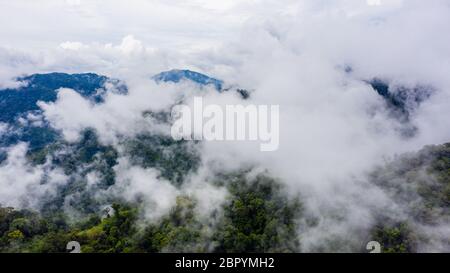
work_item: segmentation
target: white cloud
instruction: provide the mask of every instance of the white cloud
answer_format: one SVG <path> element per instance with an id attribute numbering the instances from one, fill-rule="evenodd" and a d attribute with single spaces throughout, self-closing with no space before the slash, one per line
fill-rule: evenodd
<path id="1" fill-rule="evenodd" d="M 144 111 L 158 111 L 168 108 L 180 92 L 177 88 L 171 90 L 162 88 L 157 85 L 150 79 L 142 79 L 134 84 L 130 81 L 128 95 L 124 95 L 115 93 L 108 93 L 105 98 L 105 102 L 100 104 L 95 104 L 82 96 L 74 90 L 68 89 L 59 89 L 57 97 L 57 101 L 48 103 L 38 101 L 38 105 L 42 108 L 44 117 L 56 129 L 61 130 L 65 139 L 71 142 L 78 140 L 81 132 L 86 128 L 92 128 L 96 129 L 101 141 L 105 143 L 116 143 L 122 137 L 131 137 L 139 133 L 151 131 L 169 132 L 169 127 L 162 127 L 156 122 L 150 118 L 144 115 Z"/>
<path id="2" fill-rule="evenodd" d="M 7 123 L 0 122 L 0 137 L 8 131 L 8 127 L 9 127 Z"/>
<path id="3" fill-rule="evenodd" d="M 61 43 L 60 46 L 62 49 L 73 50 L 79 50 L 85 48 L 87 48 L 87 46 L 82 43 L 78 42 L 74 42 L 66 41 L 68 42 Z"/>
<path id="4" fill-rule="evenodd" d="M 39 209 L 41 204 L 56 194 L 56 187 L 67 182 L 67 178 L 61 170 L 52 168 L 49 164 L 40 165 L 35 167 L 28 162 L 26 157 L 27 145 L 23 143 L 17 145 L 9 148 L 6 161 L 0 165 L 0 204 L 3 206 L 10 206 L 18 208 L 28 208 Z"/>
<path id="5" fill-rule="evenodd" d="M 140 203 L 145 202 L 143 205 L 145 216 L 150 219 L 156 219 L 169 212 L 175 203 L 176 198 L 179 194 L 179 190 L 168 181 L 160 178 L 158 178 L 159 172 L 154 169 L 144 169 L 140 167 L 130 165 L 126 158 L 121 158 L 118 165 L 115 168 L 117 176 L 115 185 L 108 190 L 112 194 L 125 199 L 125 200 Z"/>

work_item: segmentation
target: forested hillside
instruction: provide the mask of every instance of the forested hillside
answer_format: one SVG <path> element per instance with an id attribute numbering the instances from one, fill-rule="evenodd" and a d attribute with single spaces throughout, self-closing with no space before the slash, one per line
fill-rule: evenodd
<path id="1" fill-rule="evenodd" d="M 383 252 L 417 252 L 449 249 L 450 243 L 447 227 L 450 222 L 450 144 L 427 146 L 420 151 L 397 155 L 393 158 L 379 162 L 363 178 L 366 187 L 387 198 L 391 211 L 381 207 L 367 208 L 371 216 L 357 220 L 365 223 L 349 235 L 346 229 L 355 228 L 347 224 L 352 214 L 341 212 L 358 203 L 342 203 L 341 211 L 331 205 L 325 206 L 312 200 L 307 188 L 298 192 L 288 183 L 266 168 L 261 168 L 253 163 L 237 165 L 232 171 L 220 162 L 214 167 L 205 159 L 204 144 L 200 141 L 175 140 L 169 135 L 152 127 L 129 135 L 117 133 L 108 124 L 106 132 L 100 132 L 96 125 L 77 128 L 80 136 L 74 141 L 65 139 L 63 130 L 57 128 L 45 114 L 46 107 L 55 107 L 60 99 L 61 88 L 68 88 L 88 104 L 91 110 L 106 106 L 105 97 L 126 101 L 128 89 L 124 83 L 91 73 L 78 74 L 50 73 L 18 78 L 23 84 L 20 88 L 0 90 L 0 119 L 2 127 L 0 142 L 1 199 L 8 204 L 0 204 L 0 252 L 68 252 L 66 246 L 69 241 L 79 241 L 82 252 L 352 252 L 367 252 L 366 243 L 374 240 L 381 244 Z M 399 124 L 401 138 L 412 138 L 417 132 L 410 119 L 422 102 L 431 96 L 432 89 L 420 86 L 415 88 L 393 87 L 379 79 L 368 82 L 380 97 L 391 119 Z M 191 81 L 198 85 L 199 93 L 212 86 L 215 95 L 231 90 L 237 91 L 239 100 L 249 99 L 249 92 L 235 87 L 224 88 L 222 81 L 189 70 L 173 70 L 159 74 L 152 78 L 159 84 Z M 135 118 L 156 126 L 168 126 L 171 122 L 169 110 L 152 111 L 145 108 Z M 361 192 L 345 197 L 358 199 Z M 107 116 L 117 114 L 107 107 Z M 342 223 L 343 231 L 334 228 Z M 60 122 L 62 116 L 57 116 L 56 122 Z M 114 138 L 105 140 L 105 135 Z"/>
<path id="2" fill-rule="evenodd" d="M 94 197 L 94 192 L 88 192 L 86 182 L 80 177 L 59 188 L 55 198 L 47 200 L 40 211 L 2 207 L 0 211 L 0 248 L 2 252 L 66 252 L 66 244 L 70 241 L 79 241 L 84 252 L 294 252 L 302 251 L 302 234 L 299 230 L 299 224 L 304 218 L 301 199 L 290 199 L 280 182 L 263 173 L 251 179 L 245 174 L 249 172 L 244 170 L 238 173 L 217 174 L 215 186 L 227 188 L 228 194 L 222 206 L 211 213 L 207 222 L 200 217 L 195 198 L 183 194 L 176 198 L 176 204 L 168 213 L 157 220 L 149 221 L 142 216 L 140 203 L 117 199 L 109 200 L 112 205 L 101 210 L 101 205 Z M 450 144 L 426 147 L 418 153 L 402 156 L 371 174 L 371 178 L 374 184 L 393 195 L 396 201 L 404 205 L 411 216 L 411 222 L 386 218 L 380 215 L 379 221 L 367 235 L 367 240 L 378 240 L 384 247 L 383 252 L 415 252 L 417 245 L 429 239 L 417 225 L 432 226 L 450 220 Z M 196 170 L 196 164 L 175 164 L 164 156 L 173 156 L 186 162 L 196 162 L 196 155 L 183 148 L 184 143 L 175 143 L 155 137 L 146 137 L 129 144 L 131 150 L 139 145 L 139 152 L 133 154 L 141 165 L 161 168 L 161 174 L 178 186 L 182 176 Z M 97 187 L 106 189 L 114 184 L 114 165 L 118 152 L 110 147 L 103 147 L 96 142 L 94 133 L 86 132 L 85 138 L 67 153 L 53 159 L 69 176 L 82 164 L 86 165 L 84 172 L 94 168 L 103 176 Z M 77 192 L 79 198 L 72 203 L 82 214 L 81 218 L 73 219 L 62 210 L 64 197 Z M 44 164 L 45 153 L 55 153 L 60 143 L 42 150 L 30 153 L 27 158 L 34 164 Z M 160 149 L 169 149 L 178 147 L 173 155 L 162 155 Z M 361 248 L 353 251 L 365 251 Z M 421 198 L 419 204 L 416 197 Z"/>

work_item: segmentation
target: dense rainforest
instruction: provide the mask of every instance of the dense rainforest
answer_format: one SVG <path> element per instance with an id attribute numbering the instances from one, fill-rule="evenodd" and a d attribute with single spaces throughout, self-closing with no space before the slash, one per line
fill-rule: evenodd
<path id="1" fill-rule="evenodd" d="M 301 199 L 289 198 L 280 182 L 266 174 L 260 174 L 251 181 L 246 177 L 247 170 L 238 173 L 218 174 L 216 184 L 227 188 L 228 194 L 223 206 L 211 215 L 214 221 L 205 222 L 198 218 L 195 199 L 186 195 L 177 196 L 175 205 L 168 214 L 155 221 L 147 221 L 140 216 L 140 203 L 132 203 L 121 200 L 111 200 L 112 205 L 99 213 L 95 198 L 86 192 L 82 181 L 75 180 L 61 188 L 58 197 L 44 205 L 41 212 L 7 207 L 0 207 L 0 251 L 5 252 L 67 252 L 66 246 L 69 241 L 79 241 L 83 252 L 292 252 L 301 251 L 299 223 L 303 216 Z M 372 182 L 394 195 L 398 202 L 407 202 L 415 200 L 412 196 L 417 195 L 424 201 L 419 204 L 410 204 L 410 213 L 417 222 L 431 225 L 436 221 L 449 220 L 450 213 L 450 144 L 426 147 L 418 153 L 405 155 L 371 173 Z M 130 151 L 139 146 L 139 153 L 133 153 L 140 164 L 161 168 L 161 174 L 175 184 L 179 183 L 179 177 L 196 168 L 196 155 L 190 153 L 183 143 L 176 143 L 156 137 L 146 136 L 129 144 Z M 86 131 L 85 138 L 67 154 L 55 159 L 67 173 L 73 172 L 79 162 L 89 163 L 91 168 L 97 168 L 103 173 L 102 182 L 98 187 L 107 187 L 114 182 L 114 172 L 112 168 L 118 154 L 110 147 L 102 147 L 95 139 L 95 134 Z M 410 223 L 381 217 L 367 236 L 368 240 L 375 240 L 383 244 L 383 252 L 414 252 L 423 235 L 416 234 Z M 76 206 L 83 211 L 82 220 L 73 220 L 60 209 L 65 196 L 78 191 L 81 195 Z M 159 147 L 179 146 L 172 155 L 192 164 L 177 164 L 167 159 Z M 29 159 L 36 164 L 42 164 L 43 154 L 58 150 L 56 146 L 29 153 Z M 421 181 L 420 172 L 426 172 L 434 181 Z M 158 145 L 149 145 L 149 142 L 158 142 Z"/>

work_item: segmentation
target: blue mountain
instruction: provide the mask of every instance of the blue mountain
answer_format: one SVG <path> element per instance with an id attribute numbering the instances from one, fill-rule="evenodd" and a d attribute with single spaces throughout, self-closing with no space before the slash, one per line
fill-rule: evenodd
<path id="1" fill-rule="evenodd" d="M 22 87 L 15 89 L 8 89 L 0 90 L 0 122 L 10 123 L 21 114 L 29 111 L 38 110 L 37 102 L 42 101 L 46 102 L 55 101 L 57 96 L 57 89 L 62 88 L 70 88 L 75 90 L 85 97 L 94 96 L 99 88 L 103 88 L 104 84 L 108 79 L 107 77 L 98 75 L 93 73 L 74 74 L 58 73 L 51 73 L 47 74 L 35 74 L 19 78 L 18 80 L 25 83 Z"/>
<path id="2" fill-rule="evenodd" d="M 97 102 L 101 102 L 105 83 L 110 82 L 115 85 L 118 90 L 122 92 L 126 92 L 127 87 L 117 80 L 93 73 L 69 74 L 68 73 L 56 73 L 38 74 L 34 74 L 27 76 L 17 78 L 17 80 L 24 83 L 21 87 L 14 89 L 6 89 L 0 90 L 0 122 L 8 124 L 10 128 L 9 132 L 0 136 L 0 147 L 8 146 L 19 141 L 25 141 L 30 143 L 30 148 L 40 148 L 53 141 L 57 138 L 58 133 L 48 126 L 35 127 L 33 126 L 23 126 L 17 119 L 31 112 L 39 113 L 40 109 L 37 105 L 37 101 L 50 102 L 56 101 L 57 95 L 58 88 L 69 88 L 74 90 L 83 96 Z M 177 83 L 183 80 L 189 80 L 202 85 L 208 85 L 212 84 L 218 91 L 221 91 L 223 82 L 221 81 L 196 72 L 187 70 L 171 70 L 156 75 L 152 78 L 158 82 L 172 82 Z"/>
<path id="3" fill-rule="evenodd" d="M 196 83 L 202 85 L 213 85 L 217 91 L 222 91 L 223 81 L 210 77 L 200 73 L 188 70 L 184 70 L 172 69 L 174 70 L 166 71 L 162 72 L 152 77 L 156 82 L 170 82 L 177 83 L 184 80 L 188 80 Z"/>
<path id="4" fill-rule="evenodd" d="M 56 100 L 58 88 L 70 88 L 94 102 L 101 102 L 105 90 L 104 86 L 107 81 L 114 84 L 119 91 L 127 92 L 126 86 L 117 80 L 93 73 L 70 74 L 62 73 L 50 73 L 46 74 L 34 74 L 16 79 L 24 83 L 21 87 L 14 89 L 6 89 L 0 90 L 0 123 L 6 123 L 10 129 L 0 136 L 0 147 L 8 146 L 19 141 L 29 142 L 32 149 L 42 147 L 53 141 L 58 137 L 58 133 L 47 125 L 41 126 L 23 126 L 18 119 L 31 112 L 39 113 L 40 109 L 37 105 L 37 101 L 51 102 Z M 433 89 L 426 86 L 418 86 L 411 88 L 392 86 L 386 81 L 375 78 L 367 81 L 379 95 L 385 99 L 387 106 L 391 111 L 393 117 L 408 125 L 410 113 L 432 94 Z M 246 90 L 232 87 L 224 87 L 223 81 L 208 76 L 194 71 L 174 69 L 162 72 L 152 77 L 157 82 L 169 82 L 178 83 L 182 81 L 191 81 L 203 86 L 212 85 L 217 91 L 237 91 L 243 99 L 248 98 L 250 93 Z M 404 135 L 413 135 L 415 131 L 414 126 L 406 126 Z"/>
<path id="5" fill-rule="evenodd" d="M 101 96 L 96 92 L 102 88 L 108 79 L 107 77 L 92 73 L 74 74 L 58 73 L 50 73 L 46 74 L 35 74 L 18 78 L 18 81 L 24 82 L 24 85 L 16 89 L 8 89 L 0 90 L 0 122 L 8 124 L 9 128 L 8 132 L 0 135 L 0 146 L 8 146 L 19 141 L 29 142 L 32 149 L 42 147 L 54 141 L 57 137 L 58 133 L 48 126 L 23 126 L 18 120 L 18 118 L 26 115 L 28 113 L 41 111 L 37 105 L 37 101 L 51 102 L 56 100 L 57 96 L 57 89 L 62 88 L 70 88 L 75 90 L 85 97 L 91 98 L 95 101 L 101 101 Z"/>
<path id="6" fill-rule="evenodd" d="M 110 79 L 108 77 L 92 73 L 71 74 L 54 72 L 56 73 L 38 74 L 34 74 L 16 79 L 26 84 L 16 89 L 6 89 L 0 90 L 0 122 L 11 123 L 22 114 L 31 111 L 40 110 L 36 103 L 40 101 L 48 102 L 55 101 L 57 96 L 57 89 L 62 88 L 70 88 L 80 93 L 82 96 L 92 98 L 97 102 L 101 101 L 101 97 L 98 93 L 99 89 L 104 89 L 104 84 L 109 81 L 116 85 L 122 90 L 126 91 L 126 86 L 119 86 L 119 81 Z M 218 91 L 222 91 L 223 81 L 212 78 L 200 73 L 188 70 L 169 70 L 156 75 L 152 78 L 158 82 L 172 82 L 177 83 L 183 80 L 189 80 L 202 85 L 208 85 L 212 84 Z"/>

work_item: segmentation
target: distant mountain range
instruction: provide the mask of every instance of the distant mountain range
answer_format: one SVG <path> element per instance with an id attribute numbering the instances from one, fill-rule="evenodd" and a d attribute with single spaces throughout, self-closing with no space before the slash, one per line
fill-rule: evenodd
<path id="1" fill-rule="evenodd" d="M 101 102 L 105 83 L 109 82 L 116 86 L 119 90 L 126 92 L 126 85 L 115 79 L 111 79 L 105 76 L 92 73 L 71 74 L 54 72 L 45 74 L 34 74 L 16 79 L 24 84 L 16 89 L 6 89 L 0 90 L 0 122 L 7 123 L 11 123 L 22 114 L 39 109 L 36 103 L 40 101 L 48 102 L 56 100 L 57 94 L 56 90 L 60 88 L 68 88 L 73 89 L 85 97 L 90 98 L 97 102 Z M 377 93 L 385 99 L 387 106 L 399 116 L 404 122 L 408 120 L 410 112 L 414 110 L 418 105 L 431 96 L 432 92 L 432 88 L 425 86 L 419 86 L 412 88 L 393 86 L 387 81 L 376 78 L 366 81 Z M 174 69 L 157 74 L 152 77 L 156 82 L 166 82 L 179 83 L 183 81 L 190 81 L 203 86 L 212 85 L 217 91 L 226 91 L 231 88 L 224 88 L 224 81 L 194 71 L 186 70 Z M 249 97 L 249 91 L 242 89 L 235 89 L 244 98 Z"/>
<path id="2" fill-rule="evenodd" d="M 177 83 L 185 80 L 190 81 L 197 83 L 201 85 L 213 85 L 218 91 L 222 91 L 223 81 L 219 80 L 194 71 L 186 70 L 181 70 L 175 69 L 168 71 L 162 72 L 152 77 L 155 81 L 160 82 L 170 82 Z"/>
<path id="3" fill-rule="evenodd" d="M 0 122 L 9 123 L 22 114 L 31 111 L 38 110 L 39 108 L 36 103 L 40 101 L 48 102 L 56 100 L 57 94 L 56 90 L 60 88 L 68 88 L 73 89 L 83 96 L 91 98 L 98 102 L 101 101 L 101 95 L 104 90 L 104 83 L 110 82 L 125 91 L 127 86 L 121 85 L 118 80 L 112 79 L 105 76 L 92 73 L 72 74 L 60 73 L 34 74 L 28 76 L 17 78 L 18 81 L 24 82 L 24 85 L 16 89 L 8 89 L 0 90 Z M 185 80 L 194 82 L 204 86 L 212 84 L 218 91 L 222 91 L 223 81 L 212 78 L 200 73 L 188 70 L 170 70 L 158 74 L 152 77 L 156 82 L 171 82 L 178 83 Z"/>
<path id="4" fill-rule="evenodd" d="M 54 141 L 57 136 L 56 132 L 46 124 L 39 126 L 24 125 L 20 123 L 20 118 L 25 118 L 29 113 L 39 114 L 40 110 L 37 101 L 50 102 L 56 101 L 57 95 L 57 90 L 61 88 L 69 88 L 74 90 L 86 98 L 88 98 L 97 103 L 103 100 L 103 95 L 106 91 L 105 84 L 110 83 L 116 87 L 119 91 L 126 93 L 127 89 L 126 85 L 122 82 L 116 79 L 112 79 L 105 76 L 92 73 L 71 74 L 54 72 L 45 74 L 34 74 L 17 78 L 17 81 L 24 83 L 19 88 L 13 89 L 6 89 L 0 90 L 0 124 L 6 124 L 8 128 L 7 132 L 0 132 L 0 147 L 4 147 L 22 141 L 30 142 L 30 149 L 40 148 Z M 223 81 L 216 79 L 200 73 L 188 70 L 170 70 L 158 74 L 152 77 L 156 82 L 169 82 L 178 83 L 184 81 L 190 81 L 203 86 L 211 85 L 218 91 L 227 91 L 223 89 Z M 246 90 L 238 89 L 237 91 L 245 98 L 249 96 Z"/>
<path id="5" fill-rule="evenodd" d="M 127 93 L 127 86 L 119 80 L 92 73 L 70 74 L 56 73 L 34 74 L 16 79 L 24 83 L 21 87 L 14 89 L 6 89 L 0 90 L 0 122 L 9 126 L 9 133 L 3 133 L 0 137 L 0 146 L 16 143 L 18 141 L 25 141 L 30 142 L 30 147 L 40 147 L 52 141 L 57 133 L 46 126 L 37 127 L 31 126 L 25 127 L 18 123 L 19 118 L 24 117 L 28 114 L 35 112 L 39 113 L 40 109 L 37 105 L 37 101 L 50 102 L 55 101 L 57 97 L 57 89 L 62 88 L 70 88 L 96 103 L 101 102 L 106 91 L 104 83 L 110 83 L 120 91 Z M 409 125 L 409 114 L 433 93 L 430 87 L 421 86 L 410 89 L 404 87 L 392 86 L 389 82 L 375 78 L 366 82 L 371 85 L 376 92 L 385 99 L 387 108 L 391 110 L 392 116 L 405 125 L 403 134 L 412 136 L 415 132 L 414 127 Z M 179 83 L 185 81 L 190 81 L 202 86 L 213 86 L 218 92 L 224 92 L 232 89 L 240 94 L 245 100 L 250 94 L 247 90 L 231 87 L 224 88 L 224 81 L 193 71 L 174 69 L 154 75 L 152 79 L 159 83 L 166 82 Z"/>

